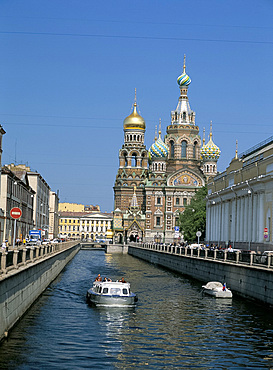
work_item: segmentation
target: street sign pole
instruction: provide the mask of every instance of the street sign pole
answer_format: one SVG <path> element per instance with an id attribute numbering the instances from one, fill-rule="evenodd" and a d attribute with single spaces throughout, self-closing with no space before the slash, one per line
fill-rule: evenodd
<path id="1" fill-rule="evenodd" d="M 13 243 L 13 250 L 15 247 L 15 243 L 16 231 L 16 227 L 17 219 L 15 219 L 14 222 L 14 228 Z"/>
<path id="2" fill-rule="evenodd" d="M 13 249 L 15 246 L 16 230 L 16 225 L 17 219 L 19 219 L 22 215 L 22 210 L 20 208 L 16 207 L 15 207 L 10 210 L 10 216 L 15 220 L 14 224 L 14 228 L 13 243 Z"/>
<path id="3" fill-rule="evenodd" d="M 202 233 L 199 231 L 198 232 L 197 230 L 196 235 L 198 238 L 198 247 L 199 245 L 199 239 Z"/>

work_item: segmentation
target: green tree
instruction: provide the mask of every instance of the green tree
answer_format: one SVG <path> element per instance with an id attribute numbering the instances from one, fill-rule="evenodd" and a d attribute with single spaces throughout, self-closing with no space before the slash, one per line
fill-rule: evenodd
<path id="1" fill-rule="evenodd" d="M 191 243 L 197 240 L 196 232 L 200 230 L 202 234 L 201 236 L 201 240 L 205 240 L 206 222 L 206 207 L 207 185 L 198 190 L 194 196 L 191 200 L 190 204 L 186 206 L 184 212 L 180 214 L 179 219 L 179 224 L 180 230 L 184 232 L 184 239 Z"/>

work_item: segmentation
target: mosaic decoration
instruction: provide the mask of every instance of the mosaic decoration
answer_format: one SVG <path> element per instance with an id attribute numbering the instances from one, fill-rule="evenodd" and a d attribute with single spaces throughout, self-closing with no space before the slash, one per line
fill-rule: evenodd
<path id="1" fill-rule="evenodd" d="M 201 186 L 202 184 L 198 179 L 189 174 L 184 172 L 185 173 L 180 173 L 177 177 L 170 179 L 170 181 L 169 185 L 174 186 Z"/>

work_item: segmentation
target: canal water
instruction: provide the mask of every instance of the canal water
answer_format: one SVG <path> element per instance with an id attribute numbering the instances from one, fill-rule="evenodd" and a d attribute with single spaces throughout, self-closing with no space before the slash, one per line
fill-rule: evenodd
<path id="1" fill-rule="evenodd" d="M 0 369 L 7 369 L 171 369 L 268 369 L 273 368 L 273 317 L 269 310 L 241 298 L 234 298 L 230 300 L 220 300 L 202 295 L 201 283 L 152 265 L 128 255 L 109 255 L 101 251 L 93 251 L 81 250 L 60 275 L 50 286 L 11 332 L 8 339 L 0 345 Z M 85 300 L 86 292 L 97 273 L 115 279 L 123 277 L 131 282 L 131 289 L 139 295 L 139 301 L 136 308 L 97 308 L 88 306 Z"/>

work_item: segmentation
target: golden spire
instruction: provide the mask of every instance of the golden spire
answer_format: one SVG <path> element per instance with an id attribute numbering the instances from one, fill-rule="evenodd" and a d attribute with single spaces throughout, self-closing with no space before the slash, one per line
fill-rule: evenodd
<path id="1" fill-rule="evenodd" d="M 205 144 L 205 126 L 203 129 L 203 147 Z"/>
<path id="2" fill-rule="evenodd" d="M 212 121 L 210 121 L 210 141 L 212 138 Z"/>
<path id="3" fill-rule="evenodd" d="M 236 146 L 235 155 L 235 159 L 238 159 L 238 140 L 236 140 Z"/>
<path id="4" fill-rule="evenodd" d="M 157 139 L 157 124 L 155 127 L 155 142 Z"/>
<path id="5" fill-rule="evenodd" d="M 186 67 L 186 63 L 185 65 L 186 60 L 186 56 L 184 53 L 184 60 L 183 69 L 183 73 L 185 73 Z"/>
<path id="6" fill-rule="evenodd" d="M 135 93 L 134 104 L 137 105 L 137 101 L 136 92 L 136 87 L 135 89 Z"/>
<path id="7" fill-rule="evenodd" d="M 159 132 L 158 133 L 160 138 L 161 132 L 161 117 L 159 120 Z"/>

